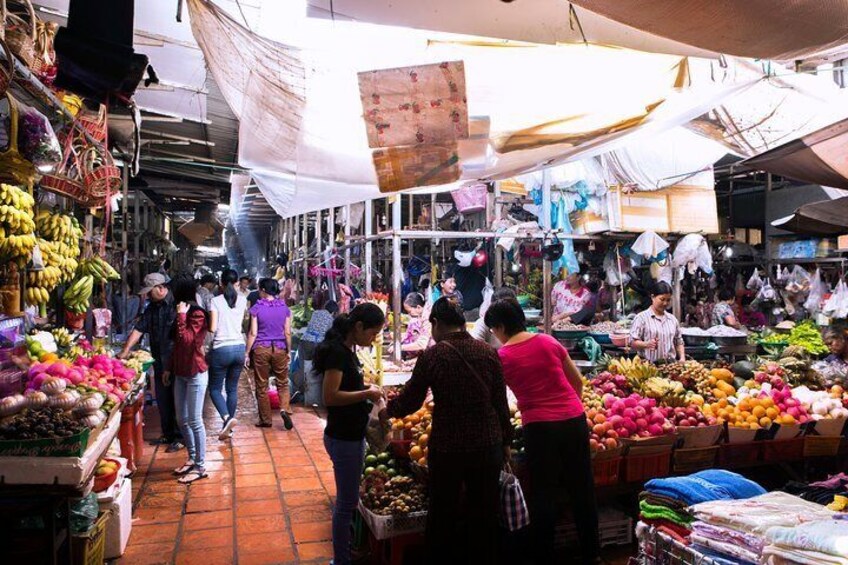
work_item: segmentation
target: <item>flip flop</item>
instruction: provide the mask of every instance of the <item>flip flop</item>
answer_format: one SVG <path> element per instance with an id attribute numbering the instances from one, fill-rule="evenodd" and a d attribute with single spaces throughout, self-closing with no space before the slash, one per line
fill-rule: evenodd
<path id="1" fill-rule="evenodd" d="M 192 470 L 178 479 L 178 482 L 182 484 L 191 484 L 196 481 L 207 478 L 208 474 L 203 470 L 199 468 L 195 467 Z"/>
<path id="2" fill-rule="evenodd" d="M 193 462 L 189 462 L 184 464 L 180 467 L 174 470 L 173 473 L 176 476 L 182 476 L 188 473 L 193 470 L 195 466 Z"/>

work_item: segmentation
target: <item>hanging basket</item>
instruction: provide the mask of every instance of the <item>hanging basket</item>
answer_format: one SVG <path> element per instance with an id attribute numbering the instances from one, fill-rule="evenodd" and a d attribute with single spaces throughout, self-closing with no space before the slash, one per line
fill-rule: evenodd
<path id="1" fill-rule="evenodd" d="M 5 95 L 13 81 L 15 68 L 13 55 L 6 41 L 0 38 L 0 47 L 1 45 L 5 55 L 5 63 L 0 68 L 0 97 L 6 96 Z"/>
<path id="2" fill-rule="evenodd" d="M 21 2 L 25 7 L 29 21 L 20 15 L 8 11 L 6 0 L 1 0 L 0 4 L 4 21 L 6 39 L 12 52 L 28 67 L 32 68 L 36 60 L 37 55 L 36 48 L 36 25 L 37 20 L 34 9 L 30 0 L 25 0 Z"/>
<path id="3" fill-rule="evenodd" d="M 89 146 L 82 154 L 80 158 L 83 182 L 90 198 L 95 201 L 106 198 L 109 193 L 115 193 L 121 190 L 122 182 L 120 169 L 114 163 L 108 149 L 97 146 Z"/>
<path id="4" fill-rule="evenodd" d="M 465 214 L 475 213 L 484 210 L 486 206 L 488 191 L 487 184 L 479 183 L 464 186 L 459 189 L 451 191 L 451 195 L 459 212 Z"/>
<path id="5" fill-rule="evenodd" d="M 101 104 L 97 112 L 93 112 L 82 106 L 76 115 L 78 125 L 88 132 L 92 139 L 100 143 L 104 142 L 106 138 L 106 110 L 105 106 Z"/>
<path id="6" fill-rule="evenodd" d="M 73 132 L 69 132 L 66 136 L 64 161 L 54 172 L 42 176 L 40 186 L 44 189 L 81 203 L 90 198 L 81 177 L 79 153 L 81 149 L 73 144 Z"/>
<path id="7" fill-rule="evenodd" d="M 57 72 L 56 55 L 54 47 L 54 42 L 55 36 L 58 26 L 56 23 L 39 20 L 36 23 L 36 57 L 32 67 L 33 73 L 46 85 L 52 85 L 55 80 Z"/>

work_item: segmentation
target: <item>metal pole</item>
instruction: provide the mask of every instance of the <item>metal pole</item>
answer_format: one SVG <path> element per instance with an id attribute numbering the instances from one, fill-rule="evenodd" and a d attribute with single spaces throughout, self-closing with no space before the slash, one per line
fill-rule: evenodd
<path id="1" fill-rule="evenodd" d="M 351 252 L 350 247 L 347 247 L 351 234 L 351 207 L 348 203 L 345 207 L 344 239 L 344 241 L 346 248 L 344 254 L 345 265 L 344 269 L 345 275 L 345 280 L 347 285 L 351 285 L 351 269 L 350 265 L 351 257 Z"/>
<path id="2" fill-rule="evenodd" d="M 317 245 L 316 248 L 316 266 L 320 266 L 323 260 L 323 225 L 322 227 L 323 216 L 322 211 L 318 210 L 316 213 L 315 232 L 315 237 Z M 320 287 L 321 279 L 320 275 L 316 275 L 314 282 L 316 289 Z M 336 300 L 336 296 L 333 294 L 332 285 L 330 288 L 330 295 L 333 300 Z"/>
<path id="3" fill-rule="evenodd" d="M 677 317 L 681 324 L 683 323 L 683 319 L 681 306 L 682 294 L 682 286 L 683 268 L 675 268 L 673 271 L 673 280 L 672 278 L 673 285 L 672 304 L 673 314 Z"/>
<path id="4" fill-rule="evenodd" d="M 371 240 L 366 240 L 364 254 L 363 267 L 365 270 L 365 294 L 372 293 L 372 266 L 373 258 L 372 254 L 373 250 Z M 366 238 L 373 234 L 373 200 L 365 200 L 364 223 L 364 234 Z"/>
<path id="5" fill-rule="evenodd" d="M 435 238 L 430 238 L 430 263 L 431 267 L 430 276 L 430 283 L 431 287 L 435 283 L 434 270 L 433 266 L 435 265 L 435 255 L 437 247 Z M 431 223 L 430 228 L 434 233 L 437 229 L 438 225 L 436 213 L 437 194 L 433 193 L 431 196 L 431 211 L 430 215 Z"/>
<path id="6" fill-rule="evenodd" d="M 766 218 L 764 235 L 765 243 L 765 255 L 766 273 L 767 277 L 772 277 L 772 271 L 771 273 L 773 253 L 772 244 L 772 228 L 769 220 L 770 206 L 770 199 L 773 188 L 772 176 L 771 173 L 767 173 L 765 193 L 764 195 L 765 213 Z"/>
<path id="7" fill-rule="evenodd" d="M 141 235 L 140 222 L 140 204 L 141 192 L 137 187 L 133 192 L 134 200 L 134 219 L 133 223 L 134 239 L 133 276 L 135 288 L 141 289 L 140 262 L 140 239 Z"/>
<path id="8" fill-rule="evenodd" d="M 301 262 L 302 270 L 302 290 L 304 297 L 304 304 L 307 299 L 308 275 L 308 261 L 307 259 L 309 250 L 308 241 L 309 241 L 308 237 L 309 217 L 308 213 L 302 214 L 302 228 L 301 245 L 303 253 Z"/>
<path id="9" fill-rule="evenodd" d="M 552 280 L 552 266 L 551 262 L 547 260 L 543 260 L 543 294 L 544 332 L 550 334 L 551 330 L 552 309 L 551 304 Z M 551 228 L 551 194 L 549 173 L 547 169 L 543 169 L 542 173 L 543 177 L 542 186 L 543 190 L 541 227 L 548 233 Z"/>
<path id="10" fill-rule="evenodd" d="M 408 197 L 408 220 L 406 226 L 408 227 L 414 225 L 414 195 L 410 194 Z M 409 239 L 408 244 L 408 259 L 411 260 L 414 255 L 414 240 Z"/>
<path id="11" fill-rule="evenodd" d="M 503 251 L 496 243 L 494 247 L 495 271 L 495 287 L 499 288 L 503 286 Z M 494 183 L 494 220 L 497 221 L 502 219 L 502 207 L 500 202 L 501 198 L 501 184 L 499 180 Z"/>
<path id="12" fill-rule="evenodd" d="M 392 225 L 394 229 L 392 240 L 392 301 L 393 323 L 393 357 L 396 363 L 400 363 L 401 359 L 401 311 L 402 303 L 401 288 L 402 284 L 401 241 L 399 233 L 401 226 L 401 201 L 399 193 L 395 198 L 392 208 Z"/>

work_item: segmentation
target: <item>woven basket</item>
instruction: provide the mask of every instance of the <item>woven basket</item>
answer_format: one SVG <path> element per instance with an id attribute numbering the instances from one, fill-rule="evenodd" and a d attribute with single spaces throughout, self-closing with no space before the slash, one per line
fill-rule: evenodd
<path id="1" fill-rule="evenodd" d="M 1 4 L 5 30 L 5 38 L 12 52 L 28 67 L 33 67 L 37 56 L 36 47 L 36 24 L 37 20 L 33 6 L 29 0 L 22 0 L 22 4 L 26 7 L 29 18 L 29 23 L 23 17 L 8 10 L 6 0 L 2 0 Z"/>
<path id="2" fill-rule="evenodd" d="M 58 25 L 53 22 L 47 22 L 39 19 L 36 24 L 36 57 L 32 67 L 33 72 L 45 85 L 52 85 L 56 77 L 57 71 L 56 56 L 54 48 L 54 40 Z"/>
<path id="3" fill-rule="evenodd" d="M 104 199 L 110 192 L 115 193 L 121 190 L 122 184 L 121 171 L 114 163 L 108 150 L 99 146 L 89 146 L 82 154 L 80 158 L 83 182 L 90 197 L 94 200 Z"/>
<path id="4" fill-rule="evenodd" d="M 72 144 L 73 134 L 71 131 L 65 141 L 64 153 L 64 161 L 54 172 L 42 176 L 40 186 L 46 190 L 72 199 L 81 203 L 87 201 L 90 197 L 82 181 L 79 156 L 80 148 Z"/>
<path id="5" fill-rule="evenodd" d="M 0 45 L 4 51 L 5 55 L 5 64 L 0 69 L 0 99 L 6 94 L 13 79 L 15 68 L 13 55 L 7 43 L 0 37 Z"/>
<path id="6" fill-rule="evenodd" d="M 101 104 L 97 112 L 92 112 L 88 110 L 83 106 L 77 115 L 77 123 L 90 134 L 93 140 L 102 143 L 106 138 L 106 111 L 105 106 Z"/>

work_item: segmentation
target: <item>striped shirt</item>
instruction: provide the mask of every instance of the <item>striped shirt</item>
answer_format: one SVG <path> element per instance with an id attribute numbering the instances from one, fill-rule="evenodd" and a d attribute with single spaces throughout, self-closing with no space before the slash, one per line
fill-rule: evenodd
<path id="1" fill-rule="evenodd" d="M 630 333 L 631 339 L 648 342 L 657 339 L 659 344 L 655 350 L 642 350 L 642 354 L 648 361 L 655 362 L 659 360 L 673 360 L 677 357 L 676 348 L 682 341 L 679 321 L 672 315 L 667 312 L 660 316 L 656 315 L 650 307 L 648 309 L 636 315 L 632 323 Z"/>

